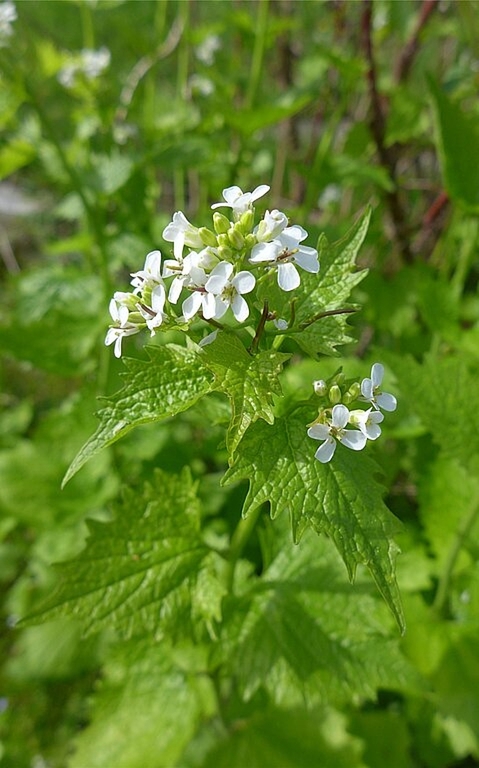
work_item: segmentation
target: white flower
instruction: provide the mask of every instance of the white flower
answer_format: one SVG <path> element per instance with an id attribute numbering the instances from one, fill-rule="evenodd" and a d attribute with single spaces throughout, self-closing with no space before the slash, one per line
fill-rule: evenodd
<path id="1" fill-rule="evenodd" d="M 17 18 L 17 11 L 14 3 L 8 0 L 5 2 L 0 3 L 0 45 L 2 45 L 2 38 L 10 37 L 13 33 L 12 24 Z"/>
<path id="2" fill-rule="evenodd" d="M 361 393 L 362 397 L 360 399 L 366 402 L 370 402 L 374 409 L 382 409 L 386 411 L 391 412 L 395 410 L 397 406 L 397 399 L 391 394 L 382 392 L 380 388 L 384 374 L 384 367 L 378 363 L 374 363 L 371 369 L 371 377 L 363 379 L 361 383 Z"/>
<path id="3" fill-rule="evenodd" d="M 212 34 L 206 37 L 195 49 L 195 55 L 201 62 L 207 66 L 211 66 L 214 62 L 215 54 L 221 47 L 221 41 L 218 35 Z"/>
<path id="4" fill-rule="evenodd" d="M 110 314 L 116 325 L 109 328 L 106 335 L 105 341 L 105 345 L 109 346 L 113 343 L 115 344 L 114 353 L 117 358 L 121 357 L 122 352 L 121 347 L 123 338 L 137 333 L 141 330 L 137 325 L 128 321 L 129 313 L 128 307 L 120 300 L 120 295 L 115 294 L 115 297 L 111 299 L 109 307 Z"/>
<path id="5" fill-rule="evenodd" d="M 309 428 L 307 433 L 311 438 L 323 441 L 317 450 L 314 457 L 322 463 L 328 463 L 332 458 L 336 449 L 337 440 L 353 450 L 360 450 L 364 448 L 367 438 L 365 434 L 359 430 L 350 430 L 346 429 L 350 416 L 348 408 L 342 404 L 338 404 L 333 407 L 330 423 L 322 424 L 315 424 Z"/>
<path id="6" fill-rule="evenodd" d="M 166 294 L 164 284 L 159 284 L 152 290 L 150 304 L 149 306 L 140 302 L 137 306 L 140 312 L 145 319 L 147 326 L 151 332 L 151 336 L 155 335 L 156 328 L 160 326 L 165 318 L 164 312 L 163 312 L 166 299 Z"/>
<path id="7" fill-rule="evenodd" d="M 145 260 L 144 269 L 135 273 L 131 273 L 132 278 L 131 283 L 135 288 L 137 292 L 144 289 L 145 287 L 162 283 L 161 270 L 161 264 L 162 256 L 160 250 L 155 250 L 148 253 Z"/>
<path id="8" fill-rule="evenodd" d="M 351 411 L 349 417 L 349 423 L 358 426 L 361 432 L 370 440 L 375 440 L 381 435 L 381 429 L 379 425 L 384 419 L 384 415 L 380 412 L 371 408 L 364 410 L 359 409 Z"/>
<path id="9" fill-rule="evenodd" d="M 241 189 L 237 186 L 232 186 L 223 190 L 223 197 L 225 202 L 216 203 L 211 206 L 212 209 L 223 207 L 231 207 L 236 218 L 238 218 L 249 209 L 251 209 L 254 202 L 268 192 L 270 188 L 268 185 L 260 185 L 251 192 L 243 193 Z"/>
<path id="10" fill-rule="evenodd" d="M 174 242 L 174 254 L 175 258 L 165 260 L 163 270 L 163 277 L 169 277 L 175 275 L 170 287 L 168 299 L 173 305 L 177 302 L 183 288 L 189 285 L 197 285 L 201 284 L 201 280 L 204 270 L 211 270 L 218 262 L 215 249 L 208 247 L 203 248 L 200 252 L 191 251 L 187 256 L 183 256 L 183 233 L 180 233 Z"/>
<path id="11" fill-rule="evenodd" d="M 176 238 L 182 233 L 184 237 L 184 244 L 192 248 L 203 248 L 203 242 L 200 237 L 198 228 L 191 224 L 182 212 L 179 211 L 174 213 L 172 221 L 167 225 L 163 232 L 163 238 L 168 242 L 175 242 Z"/>
<path id="12" fill-rule="evenodd" d="M 97 50 L 87 49 L 81 50 L 81 68 L 88 79 L 93 79 L 97 77 L 109 66 L 111 58 L 110 51 L 104 46 Z"/>
<path id="13" fill-rule="evenodd" d="M 214 314 L 204 314 L 206 319 L 214 318 L 219 319 L 224 315 L 230 306 L 236 319 L 240 323 L 245 321 L 249 315 L 249 307 L 242 295 L 249 293 L 254 289 L 256 280 L 253 275 L 247 271 L 240 272 L 230 279 L 233 271 L 233 265 L 228 262 L 220 262 L 212 271 L 205 285 L 206 291 L 215 297 Z"/>
<path id="14" fill-rule="evenodd" d="M 288 217 L 283 213 L 276 209 L 272 211 L 266 211 L 263 219 L 259 223 L 254 232 L 255 235 L 258 242 L 267 242 L 279 236 L 288 225 Z"/>
<path id="15" fill-rule="evenodd" d="M 300 285 L 300 277 L 295 265 L 296 264 L 310 273 L 317 273 L 319 269 L 318 253 L 315 248 L 299 245 L 309 234 L 299 225 L 294 226 L 285 228 L 281 234 L 271 242 L 265 243 L 259 243 L 253 247 L 249 261 L 254 264 L 268 263 L 272 266 L 277 266 L 278 272 L 277 278 L 279 287 L 285 291 L 292 291 Z"/>

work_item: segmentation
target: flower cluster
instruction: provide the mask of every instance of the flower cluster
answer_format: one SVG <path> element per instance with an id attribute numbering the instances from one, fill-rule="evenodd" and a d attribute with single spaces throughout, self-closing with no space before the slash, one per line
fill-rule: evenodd
<path id="1" fill-rule="evenodd" d="M 83 49 L 77 56 L 72 56 L 72 60 L 61 69 L 58 74 L 58 81 L 66 88 L 72 88 L 75 84 L 76 79 L 79 75 L 83 75 L 87 80 L 92 80 L 96 78 L 109 66 L 111 58 L 110 51 L 103 45 L 99 50 L 87 49 Z"/>
<path id="2" fill-rule="evenodd" d="M 382 411 L 393 412 L 398 404 L 394 395 L 382 391 L 381 386 L 384 374 L 384 367 L 377 362 L 371 368 L 371 376 L 362 380 L 345 383 L 344 376 L 340 371 L 328 385 L 323 379 L 313 383 L 315 393 L 328 401 L 328 405 L 320 409 L 317 419 L 309 426 L 307 434 L 313 439 L 320 440 L 321 444 L 316 451 L 315 456 L 321 463 L 327 463 L 332 459 L 338 442 L 356 451 L 364 449 L 368 439 L 375 440 L 381 435 L 381 424 L 384 419 Z M 355 401 L 369 403 L 369 409 L 355 408 L 350 410 L 348 406 Z"/>
<path id="3" fill-rule="evenodd" d="M 292 291 L 300 285 L 300 274 L 297 267 L 314 274 L 319 271 L 318 252 L 313 248 L 302 244 L 308 233 L 298 225 L 289 226 L 287 215 L 277 210 L 267 211 L 256 226 L 253 203 L 269 191 L 268 185 L 260 185 L 251 192 L 244 192 L 236 185 L 223 190 L 223 201 L 210 206 L 214 210 L 212 228 L 193 226 L 181 211 L 176 212 L 163 232 L 164 241 L 172 244 L 172 258 L 163 259 L 161 252 L 156 249 L 147 255 L 143 270 L 132 274 L 133 292 L 116 292 L 110 303 L 111 324 L 105 339 L 107 345 L 114 344 L 115 355 L 120 358 L 123 338 L 147 328 L 153 336 L 160 326 L 187 328 L 191 322 L 199 318 L 217 327 L 219 322 L 230 309 L 237 323 L 242 324 L 248 320 L 251 308 L 245 296 L 254 302 L 253 292 L 258 282 L 275 276 L 282 291 Z M 285 330 L 285 321 L 271 317 L 278 329 Z M 218 211 L 218 207 L 231 209 L 231 218 Z M 181 300 L 181 314 L 175 309 Z"/>

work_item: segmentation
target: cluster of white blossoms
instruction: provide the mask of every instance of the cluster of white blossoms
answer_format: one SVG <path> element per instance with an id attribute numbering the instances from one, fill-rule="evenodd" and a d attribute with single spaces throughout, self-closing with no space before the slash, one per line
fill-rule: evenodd
<path id="1" fill-rule="evenodd" d="M 223 190 L 223 201 L 213 204 L 213 229 L 193 226 L 181 211 L 176 212 L 163 232 L 164 241 L 172 244 L 172 258 L 163 259 L 161 252 L 156 249 L 147 255 L 143 270 L 132 274 L 133 292 L 116 292 L 110 303 L 110 313 L 113 321 L 106 335 L 105 344 L 114 344 L 115 356 L 121 357 L 123 337 L 135 334 L 147 327 L 153 336 L 160 327 L 184 327 L 199 318 L 216 326 L 229 309 L 239 324 L 246 323 L 251 309 L 245 296 L 250 298 L 258 282 L 275 275 L 279 286 L 284 291 L 292 291 L 300 285 L 300 274 L 297 267 L 314 274 L 319 271 L 318 252 L 313 248 L 302 244 L 309 234 L 299 225 L 289 226 L 287 215 L 278 210 L 267 211 L 256 226 L 253 203 L 269 191 L 269 185 L 260 185 L 251 192 L 244 192 L 236 185 Z M 217 211 L 218 207 L 231 209 L 231 218 Z M 279 318 L 276 323 L 278 329 L 285 330 L 285 321 Z M 181 315 L 175 310 L 181 301 Z"/>
<path id="2" fill-rule="evenodd" d="M 66 88 L 72 88 L 75 84 L 76 79 L 78 75 L 82 75 L 88 80 L 92 80 L 100 76 L 103 71 L 109 66 L 111 59 L 110 51 L 104 45 L 99 49 L 82 49 L 79 54 L 72 55 L 72 60 L 61 69 L 58 74 L 58 81 Z"/>
<path id="3" fill-rule="evenodd" d="M 338 441 L 350 449 L 358 451 L 364 448 L 368 440 L 375 440 L 381 435 L 381 424 L 384 419 L 382 411 L 393 412 L 398 405 L 394 395 L 382 391 L 381 387 L 384 374 L 384 367 L 376 362 L 371 368 L 371 376 L 341 388 L 345 378 L 342 373 L 338 374 L 329 385 L 322 380 L 313 383 L 316 394 L 328 400 L 330 406 L 321 408 L 315 422 L 309 426 L 307 433 L 311 438 L 322 441 L 315 454 L 315 458 L 322 463 L 327 463 L 333 458 Z M 367 403 L 371 406 L 366 409 L 358 408 L 351 409 L 347 407 L 356 400 Z"/>

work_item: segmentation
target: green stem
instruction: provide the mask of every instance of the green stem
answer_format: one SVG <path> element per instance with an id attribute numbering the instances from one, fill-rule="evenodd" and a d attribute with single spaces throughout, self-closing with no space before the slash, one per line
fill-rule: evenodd
<path id="1" fill-rule="evenodd" d="M 479 515 L 479 498 L 476 497 L 472 503 L 470 511 L 462 520 L 459 526 L 454 540 L 448 554 L 443 571 L 440 577 L 436 594 L 433 605 L 434 610 L 443 616 L 446 612 L 446 608 L 449 590 L 452 577 L 457 560 L 464 543 Z"/>
<path id="2" fill-rule="evenodd" d="M 250 76 L 245 101 L 245 105 L 247 109 L 252 109 L 261 79 L 263 72 L 263 62 L 266 43 L 267 24 L 268 18 L 269 0 L 260 0 L 258 8 L 257 21 L 256 25 L 257 29 L 251 64 Z"/>
<path id="3" fill-rule="evenodd" d="M 269 302 L 265 301 L 261 317 L 257 327 L 256 332 L 249 350 L 251 354 L 256 354 L 260 340 L 265 328 L 265 325 L 269 315 L 268 303 Z"/>
<path id="4" fill-rule="evenodd" d="M 233 589 L 235 572 L 237 563 L 255 527 L 263 508 L 261 504 L 249 513 L 247 517 L 241 518 L 232 536 L 229 551 L 226 575 L 226 585 L 229 592 L 231 593 Z"/>

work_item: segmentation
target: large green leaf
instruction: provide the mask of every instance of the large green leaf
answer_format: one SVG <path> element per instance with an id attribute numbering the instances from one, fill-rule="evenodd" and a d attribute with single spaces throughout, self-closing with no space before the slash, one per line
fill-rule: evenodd
<path id="1" fill-rule="evenodd" d="M 284 546 L 258 583 L 245 594 L 226 603 L 219 654 L 236 680 L 242 696 L 249 700 L 260 688 L 265 688 L 276 705 L 306 704 L 310 707 L 322 703 L 339 703 L 352 699 L 374 699 L 379 688 L 400 690 L 418 682 L 399 650 L 399 639 L 386 637 L 384 605 L 363 576 L 358 584 L 352 587 L 348 582 L 339 558 L 330 541 L 308 532 L 297 547 Z"/>
<path id="2" fill-rule="evenodd" d="M 444 455 L 455 459 L 467 468 L 477 467 L 479 459 L 479 392 L 477 384 L 479 370 L 476 361 L 468 361 L 465 356 L 450 356 L 442 358 L 430 355 L 425 358 L 422 365 L 409 356 L 398 357 L 385 353 L 383 357 L 395 372 L 404 402 L 408 403 L 410 409 L 417 414 Z"/>
<path id="3" fill-rule="evenodd" d="M 116 512 L 116 519 L 110 523 L 89 521 L 90 534 L 85 550 L 73 559 L 55 566 L 59 577 L 58 587 L 39 610 L 26 619 L 29 623 L 48 620 L 60 616 L 72 616 L 80 620 L 86 633 L 104 628 L 113 628 L 126 637 L 137 634 L 157 635 L 167 626 L 173 635 L 183 629 L 190 619 L 191 590 L 202 561 L 209 552 L 200 539 L 199 526 L 199 504 L 189 472 L 185 470 L 180 476 L 171 476 L 157 470 L 153 486 L 146 486 L 144 494 L 128 489 Z"/>
<path id="4" fill-rule="evenodd" d="M 282 395 L 278 377 L 284 363 L 291 355 L 268 350 L 262 351 L 255 355 L 250 354 L 236 336 L 222 332 L 213 343 L 205 348 L 205 363 L 215 375 L 215 385 L 218 390 L 226 393 L 231 402 L 232 414 L 226 438 L 226 444 L 231 457 L 249 426 L 260 418 L 271 424 L 274 420 L 272 395 Z"/>
<path id="5" fill-rule="evenodd" d="M 75 751 L 69 762 L 71 768 L 155 768 L 178 765 L 178 759 L 195 732 L 201 717 L 206 717 L 213 705 L 214 695 L 211 684 L 206 676 L 187 671 L 171 661 L 171 650 L 144 638 L 119 645 L 107 663 L 97 692 L 94 697 L 90 725 L 80 733 L 75 742 Z M 195 658 L 192 652 L 188 665 L 194 668 Z"/>
<path id="6" fill-rule="evenodd" d="M 404 629 L 404 621 L 395 574 L 395 561 L 398 550 L 392 538 L 399 525 L 382 502 L 382 489 L 373 477 L 378 468 L 366 455 L 353 452 L 340 444 L 332 461 L 324 466 L 314 458 L 316 445 L 307 435 L 306 426 L 315 415 L 311 407 L 301 407 L 270 425 L 260 422 L 251 427 L 243 439 L 242 450 L 235 463 L 227 472 L 224 479 L 225 484 L 241 479 L 248 479 L 250 484 L 243 511 L 245 517 L 265 502 L 269 502 L 273 519 L 285 509 L 291 515 L 294 539 L 298 540 L 306 527 L 311 526 L 319 533 L 325 533 L 332 538 L 347 567 L 350 578 L 354 578 L 357 565 L 362 562 L 368 567 L 378 587 L 395 616 L 400 627 Z"/>
<path id="7" fill-rule="evenodd" d="M 125 385 L 118 393 L 106 399 L 106 406 L 98 412 L 100 423 L 95 433 L 80 450 L 66 474 L 64 484 L 81 468 L 83 464 L 102 449 L 119 439 L 134 427 L 144 423 L 159 421 L 183 411 L 195 404 L 200 398 L 212 389 L 213 376 L 201 364 L 196 352 L 170 344 L 162 347 L 146 347 L 150 360 L 124 359 L 127 371 L 124 375 Z"/>
<path id="8" fill-rule="evenodd" d="M 319 709 L 313 712 L 306 712 L 300 708 L 283 710 L 270 707 L 233 723 L 230 730 L 208 754 L 205 760 L 199 764 L 195 762 L 186 763 L 186 768 L 197 766 L 201 768 L 309 768 L 313 766 L 324 768 L 366 768 L 361 758 L 361 743 L 347 732 L 345 718 L 335 711 L 324 709 Z"/>

